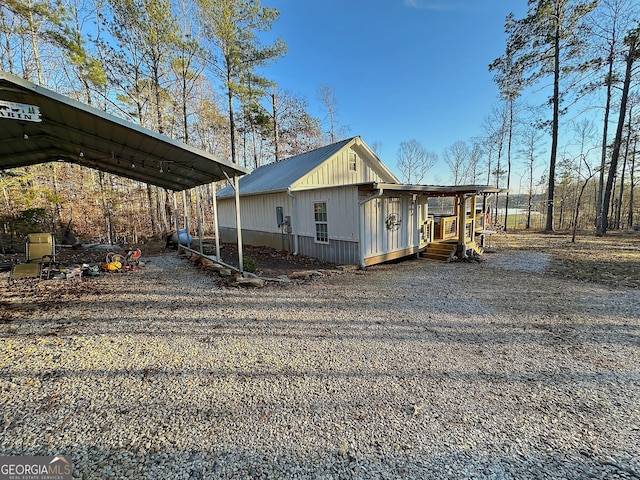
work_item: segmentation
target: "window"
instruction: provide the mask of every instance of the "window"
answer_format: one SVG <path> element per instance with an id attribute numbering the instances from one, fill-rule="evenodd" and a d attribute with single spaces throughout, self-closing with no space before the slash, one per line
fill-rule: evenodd
<path id="1" fill-rule="evenodd" d="M 357 169 L 357 157 L 355 153 L 351 152 L 348 155 L 348 167 L 349 171 L 354 171 L 354 173 Z"/>
<path id="2" fill-rule="evenodd" d="M 314 202 L 314 216 L 316 232 L 316 237 L 315 239 L 317 243 L 329 243 L 328 234 L 327 211 L 327 202 Z"/>

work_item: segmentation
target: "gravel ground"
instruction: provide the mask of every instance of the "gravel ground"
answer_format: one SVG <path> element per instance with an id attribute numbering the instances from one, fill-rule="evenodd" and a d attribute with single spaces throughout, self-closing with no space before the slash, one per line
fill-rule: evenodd
<path id="1" fill-rule="evenodd" d="M 532 479 L 640 479 L 640 436 L 639 289 L 603 287 L 545 275 L 546 256 L 530 252 L 502 251 L 485 255 L 483 262 L 444 263 L 416 260 L 259 289 L 229 289 L 175 255 L 151 258 L 144 270 L 80 281 L 60 281 L 55 292 L 36 286 L 2 288 L 0 334 L 0 455 L 72 455 L 75 478 L 206 479 L 302 478 L 307 479 Z"/>

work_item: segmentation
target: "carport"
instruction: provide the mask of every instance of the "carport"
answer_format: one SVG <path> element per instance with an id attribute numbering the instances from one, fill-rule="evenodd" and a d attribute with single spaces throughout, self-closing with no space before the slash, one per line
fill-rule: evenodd
<path id="1" fill-rule="evenodd" d="M 171 190 L 175 194 L 181 191 L 184 199 L 186 190 L 202 185 L 226 179 L 235 188 L 237 220 L 240 225 L 238 189 L 238 177 L 247 173 L 246 169 L 198 149 L 144 128 L 5 72 L 0 72 L 0 169 L 4 170 L 55 161 L 64 161 L 106 172 Z M 238 240 L 239 267 L 242 271 L 242 239 L 239 229 Z M 219 236 L 217 218 L 214 214 L 214 229 L 217 243 Z M 218 243 L 216 254 L 219 260 L 220 249 Z M 216 208 L 214 192 L 214 213 Z"/>

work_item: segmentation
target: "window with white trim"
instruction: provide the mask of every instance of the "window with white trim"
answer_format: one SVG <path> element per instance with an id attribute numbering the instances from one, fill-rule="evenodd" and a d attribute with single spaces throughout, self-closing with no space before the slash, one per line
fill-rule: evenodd
<path id="1" fill-rule="evenodd" d="M 327 202 L 314 202 L 314 211 L 315 229 L 316 233 L 315 240 L 316 243 L 329 243 L 328 234 L 327 211 Z"/>
<path id="2" fill-rule="evenodd" d="M 348 155 L 348 170 L 350 171 L 354 171 L 354 173 L 357 169 L 357 158 L 356 153 L 352 152 L 351 151 Z"/>

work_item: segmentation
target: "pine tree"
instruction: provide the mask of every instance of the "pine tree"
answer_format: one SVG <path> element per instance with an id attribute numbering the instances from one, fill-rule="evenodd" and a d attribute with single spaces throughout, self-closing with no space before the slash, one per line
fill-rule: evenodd
<path id="1" fill-rule="evenodd" d="M 234 101 L 243 91 L 243 85 L 248 76 L 257 77 L 255 69 L 283 55 L 286 51 L 286 46 L 283 40 L 279 38 L 272 45 L 261 45 L 256 33 L 269 31 L 279 16 L 279 12 L 274 8 L 262 7 L 259 0 L 198 0 L 201 20 L 205 35 L 213 46 L 214 60 L 208 61 L 208 66 L 223 83 L 226 91 L 229 114 L 229 122 L 231 142 L 231 160 L 237 164 L 236 141 L 236 123 L 234 113 Z"/>
<path id="2" fill-rule="evenodd" d="M 507 42 L 506 53 L 491 65 L 508 65 L 507 73 L 516 75 L 518 89 L 530 86 L 544 78 L 551 77 L 553 81 L 553 92 L 550 100 L 553 110 L 551 124 L 551 149 L 549 165 L 546 231 L 553 231 L 555 175 L 558 146 L 558 135 L 562 100 L 561 81 L 578 69 L 580 56 L 584 45 L 580 34 L 584 17 L 596 7 L 598 1 L 572 0 L 528 0 L 528 15 L 523 19 L 517 21 L 511 13 L 507 18 L 506 24 Z"/>

